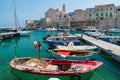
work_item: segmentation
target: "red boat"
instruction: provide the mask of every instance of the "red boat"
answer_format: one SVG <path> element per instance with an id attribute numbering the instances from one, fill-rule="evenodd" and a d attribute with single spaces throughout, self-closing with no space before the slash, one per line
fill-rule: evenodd
<path id="1" fill-rule="evenodd" d="M 38 59 L 32 58 L 16 58 L 18 59 L 13 59 L 10 63 L 12 73 L 16 76 L 24 80 L 28 80 L 26 79 L 33 80 L 38 80 L 39 80 L 41 76 L 43 80 L 43 74 L 44 76 L 44 80 L 48 80 L 51 77 L 57 77 L 61 79 L 59 80 L 65 80 L 62 78 L 67 77 L 67 80 L 73 80 L 73 75 L 77 75 L 78 79 L 74 79 L 77 80 L 81 78 L 82 78 L 81 74 L 89 73 L 90 72 L 101 66 L 103 63 L 104 62 L 96 61 L 92 61 L 88 60 L 84 61 L 66 60 L 50 59 L 46 59 L 42 58 Z M 33 74 L 34 76 L 39 74 L 39 78 L 38 76 L 37 77 L 37 79 L 35 79 L 36 77 L 32 78 L 29 78 L 28 74 L 29 75 Z M 26 77 L 28 76 L 28 78 Z"/>

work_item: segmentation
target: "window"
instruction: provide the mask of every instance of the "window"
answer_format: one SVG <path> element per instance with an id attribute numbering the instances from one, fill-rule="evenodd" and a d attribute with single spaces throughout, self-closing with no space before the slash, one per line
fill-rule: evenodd
<path id="1" fill-rule="evenodd" d="M 89 17 L 91 17 L 91 14 L 89 14 Z"/>
<path id="2" fill-rule="evenodd" d="M 61 16 L 62 15 L 59 15 L 59 19 Z"/>
<path id="3" fill-rule="evenodd" d="M 112 13 L 110 13 L 110 17 L 112 17 Z"/>
<path id="4" fill-rule="evenodd" d="M 103 13 L 101 13 L 101 16 L 103 16 Z"/>
<path id="5" fill-rule="evenodd" d="M 96 10 L 99 11 L 99 9 Z"/>
<path id="6" fill-rule="evenodd" d="M 108 13 L 106 13 L 106 18 L 108 15 Z"/>
<path id="7" fill-rule="evenodd" d="M 64 15 L 64 18 L 66 18 L 66 15 Z"/>
<path id="8" fill-rule="evenodd" d="M 91 9 L 88 10 L 91 12 Z"/>
<path id="9" fill-rule="evenodd" d="M 109 9 L 112 10 L 112 8 Z"/>
<path id="10" fill-rule="evenodd" d="M 120 9 L 117 10 L 120 11 Z"/>
<path id="11" fill-rule="evenodd" d="M 103 8 L 100 10 L 103 11 Z"/>
<path id="12" fill-rule="evenodd" d="M 98 16 L 98 13 L 95 15 Z"/>

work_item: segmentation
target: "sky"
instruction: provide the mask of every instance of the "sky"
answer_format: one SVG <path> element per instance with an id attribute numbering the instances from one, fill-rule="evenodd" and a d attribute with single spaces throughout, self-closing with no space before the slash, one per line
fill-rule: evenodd
<path id="1" fill-rule="evenodd" d="M 108 4 L 115 4 L 115 6 L 120 6 L 120 0 L 15 0 L 16 7 L 16 11 L 19 22 L 21 26 L 25 26 L 25 20 L 31 19 L 34 20 L 40 20 L 40 18 L 44 18 L 45 17 L 44 13 L 50 8 L 58 9 L 62 9 L 62 5 L 65 4 L 66 6 L 66 13 L 72 12 L 77 9 L 81 9 L 85 10 L 87 8 L 94 8 L 95 5 Z M 7 27 L 14 26 L 15 22 L 14 24 L 14 11 L 13 0 L 0 0 L 0 27 Z"/>

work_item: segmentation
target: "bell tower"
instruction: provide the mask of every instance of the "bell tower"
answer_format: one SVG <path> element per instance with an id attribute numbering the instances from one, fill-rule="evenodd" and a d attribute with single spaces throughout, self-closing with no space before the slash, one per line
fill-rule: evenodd
<path id="1" fill-rule="evenodd" d="M 66 8 L 64 3 L 63 6 L 63 10 L 65 13 Z"/>

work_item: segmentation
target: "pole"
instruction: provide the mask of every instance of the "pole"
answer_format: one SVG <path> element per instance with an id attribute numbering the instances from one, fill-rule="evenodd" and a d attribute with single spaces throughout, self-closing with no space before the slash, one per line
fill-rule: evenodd
<path id="1" fill-rule="evenodd" d="M 17 29 L 17 20 L 16 9 L 15 0 L 13 0 L 14 8 L 14 14 L 15 26 Z"/>
<path id="2" fill-rule="evenodd" d="M 14 55 L 15 61 L 16 59 L 16 46 L 13 48 L 15 48 Z"/>
<path id="3" fill-rule="evenodd" d="M 40 49 L 38 49 L 38 59 L 40 59 Z"/>

